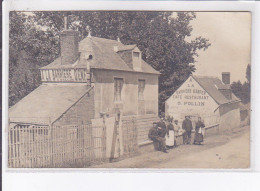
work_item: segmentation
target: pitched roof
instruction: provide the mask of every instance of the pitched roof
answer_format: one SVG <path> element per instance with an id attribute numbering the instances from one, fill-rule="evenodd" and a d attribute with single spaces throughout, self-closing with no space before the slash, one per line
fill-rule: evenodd
<path id="1" fill-rule="evenodd" d="M 57 119 L 68 109 L 85 94 L 92 89 L 88 86 L 83 84 L 73 84 L 69 85 L 59 84 L 43 84 L 37 88 L 32 92 L 21 100 L 16 104 L 9 109 L 9 114 L 10 122 L 30 123 L 43 124 L 47 125 L 53 122 Z"/>
<path id="2" fill-rule="evenodd" d="M 120 70 L 125 71 L 138 72 L 156 74 L 161 74 L 144 61 L 142 59 L 141 66 L 141 70 L 137 71 L 129 67 L 125 61 L 114 51 L 114 46 L 118 46 L 118 51 L 125 51 L 134 49 L 137 45 L 125 45 L 120 42 L 113 40 L 95 37 L 87 37 L 79 43 L 79 51 L 86 51 L 91 52 L 93 58 L 90 60 L 80 59 L 82 60 L 77 60 L 74 64 L 70 65 L 61 65 L 61 59 L 60 57 L 55 60 L 50 64 L 46 66 L 41 68 L 42 69 L 75 68 L 87 68 L 87 64 L 89 64 L 91 68 L 100 69 Z"/>
<path id="3" fill-rule="evenodd" d="M 216 77 L 206 76 L 194 76 L 193 74 L 193 77 L 204 89 L 217 103 L 221 105 L 227 103 L 233 102 L 236 101 L 240 101 L 239 97 L 238 99 L 232 92 L 232 99 L 230 100 L 225 97 L 221 92 L 220 90 L 223 89 L 230 89 L 230 85 L 227 85 L 223 83 L 220 79 Z"/>
<path id="4" fill-rule="evenodd" d="M 132 50 L 138 45 L 121 45 L 119 46 L 118 47 L 118 51 L 117 52 L 121 51 Z"/>

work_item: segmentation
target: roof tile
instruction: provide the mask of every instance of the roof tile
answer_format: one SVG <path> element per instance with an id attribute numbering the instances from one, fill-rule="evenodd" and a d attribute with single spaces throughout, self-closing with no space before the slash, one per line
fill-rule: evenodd
<path id="1" fill-rule="evenodd" d="M 230 89 L 230 85 L 224 84 L 220 79 L 216 77 L 202 76 L 194 76 L 193 74 L 193 77 L 205 90 L 219 105 L 235 101 L 240 101 L 240 99 L 238 99 L 232 92 L 232 99 L 230 100 L 225 97 L 221 92 L 220 89 Z"/>

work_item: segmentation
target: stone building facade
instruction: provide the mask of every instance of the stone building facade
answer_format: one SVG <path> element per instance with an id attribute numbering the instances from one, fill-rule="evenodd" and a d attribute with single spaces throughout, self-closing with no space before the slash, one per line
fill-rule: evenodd
<path id="1" fill-rule="evenodd" d="M 44 124 L 62 125 L 69 124 L 85 124 L 90 122 L 94 118 L 99 118 L 103 115 L 113 115 L 119 112 L 124 116 L 143 116 L 151 114 L 158 116 L 158 78 L 160 73 L 154 69 L 142 59 L 142 54 L 136 45 L 124 45 L 118 40 L 113 40 L 89 36 L 79 42 L 78 32 L 69 30 L 65 30 L 60 34 L 61 56 L 45 67 L 40 68 L 42 83 L 38 88 L 9 109 L 9 118 L 11 123 Z"/>

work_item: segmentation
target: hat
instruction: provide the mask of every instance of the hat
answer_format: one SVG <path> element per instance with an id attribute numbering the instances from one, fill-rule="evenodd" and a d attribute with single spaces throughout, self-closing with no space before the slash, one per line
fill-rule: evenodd
<path id="1" fill-rule="evenodd" d="M 153 122 L 153 127 L 157 127 L 157 122 Z"/>

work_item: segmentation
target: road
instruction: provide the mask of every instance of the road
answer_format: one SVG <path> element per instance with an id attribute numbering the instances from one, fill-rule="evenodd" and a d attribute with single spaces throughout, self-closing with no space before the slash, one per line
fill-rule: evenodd
<path id="1" fill-rule="evenodd" d="M 157 151 L 147 152 L 134 157 L 125 159 L 117 162 L 102 164 L 93 167 L 96 168 L 157 168 L 161 169 L 166 168 L 182 168 L 214 168 L 249 168 L 250 164 L 250 129 L 247 125 L 247 127 L 241 127 L 228 132 L 222 133 L 221 135 L 217 135 L 206 137 L 203 145 L 181 145 L 176 148 L 169 150 L 169 153 L 164 153 Z"/>

